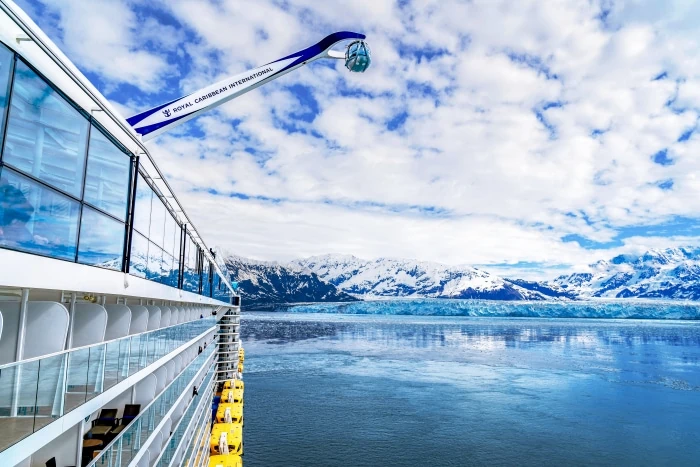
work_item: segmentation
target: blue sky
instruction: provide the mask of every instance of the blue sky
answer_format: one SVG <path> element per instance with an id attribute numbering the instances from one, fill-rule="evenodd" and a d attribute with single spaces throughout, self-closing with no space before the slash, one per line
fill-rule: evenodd
<path id="1" fill-rule="evenodd" d="M 551 277 L 567 270 L 580 270 L 597 259 L 654 248 L 700 244 L 700 61 L 689 58 L 700 56 L 700 7 L 694 1 L 390 1 L 380 0 L 347 2 L 206 0 L 146 1 L 21 0 L 20 5 L 118 108 L 127 116 L 313 44 L 331 31 L 350 30 L 366 33 L 373 51 L 374 65 L 366 74 L 350 74 L 335 61 L 320 61 L 275 81 L 148 143 L 207 242 L 239 255 L 266 260 L 283 260 L 325 253 L 353 254 L 362 258 L 401 257 L 455 264 L 471 264 L 512 276 Z"/>

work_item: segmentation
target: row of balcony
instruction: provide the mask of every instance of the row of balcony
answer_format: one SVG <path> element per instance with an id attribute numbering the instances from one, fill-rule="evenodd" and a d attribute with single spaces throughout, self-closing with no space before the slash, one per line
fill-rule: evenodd
<path id="1" fill-rule="evenodd" d="M 216 318 L 209 317 L 83 347 L 72 349 L 41 357 L 0 366 L 0 452 L 27 436 L 32 434 L 173 352 L 185 344 L 209 331 L 213 334 Z M 171 364 L 165 365 L 159 386 L 163 386 L 190 361 L 176 357 Z M 212 344 L 208 350 L 209 354 L 215 350 Z"/>
<path id="2" fill-rule="evenodd" d="M 127 429 L 101 450 L 94 460 L 89 463 L 87 467 L 124 467 L 136 461 L 140 465 L 152 465 L 150 458 L 154 460 L 173 439 L 170 432 L 174 424 L 177 424 L 172 436 L 177 436 L 179 426 L 187 427 L 194 409 L 203 398 L 211 397 L 211 388 L 214 374 L 213 357 L 215 350 L 211 345 L 194 359 L 168 387 L 164 388 L 155 398 L 131 423 Z M 190 389 L 200 376 L 197 395 Z M 172 417 L 179 408 L 179 415 L 173 424 Z"/>

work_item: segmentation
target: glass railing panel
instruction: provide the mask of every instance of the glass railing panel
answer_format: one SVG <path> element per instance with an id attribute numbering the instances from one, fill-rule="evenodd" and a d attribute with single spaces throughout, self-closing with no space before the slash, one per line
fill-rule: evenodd
<path id="1" fill-rule="evenodd" d="M 143 362 L 144 358 L 143 356 L 145 352 L 146 339 L 146 335 L 138 335 L 130 337 L 130 345 L 129 364 L 128 375 L 130 376 L 144 368 Z"/>
<path id="2" fill-rule="evenodd" d="M 86 390 L 86 400 L 89 400 L 93 398 L 97 395 L 103 392 L 104 373 L 106 361 L 105 363 L 106 354 L 105 356 L 106 344 L 102 344 L 95 347 L 89 347 L 89 353 L 88 370 Z"/>
<path id="3" fill-rule="evenodd" d="M 0 424 L 2 435 L 0 439 L 0 451 L 13 444 L 17 440 L 24 438 L 34 431 L 36 400 L 36 392 L 39 376 L 39 361 L 34 361 L 4 369 L 0 373 Z"/>
<path id="4" fill-rule="evenodd" d="M 120 379 L 121 370 L 120 365 L 120 355 L 121 357 L 120 349 L 121 341 L 112 341 L 105 345 L 104 369 L 103 372 L 104 377 L 103 380 L 103 390 L 107 390 L 118 383 Z"/>
<path id="5" fill-rule="evenodd" d="M 143 445 L 147 440 L 154 428 L 154 406 L 152 405 L 141 418 L 142 423 L 140 431 L 138 433 L 138 446 Z"/>
<path id="6" fill-rule="evenodd" d="M 104 456 L 107 461 L 108 465 L 115 467 L 120 467 L 121 463 L 121 456 L 122 442 L 118 442 L 114 449 L 110 449 L 108 453 Z M 125 438 L 121 440 L 125 442 Z"/>
<path id="7" fill-rule="evenodd" d="M 146 348 L 147 354 L 147 365 L 151 364 L 157 360 L 157 356 L 156 351 L 158 343 L 158 337 L 159 331 L 155 331 L 154 333 L 148 335 L 148 340 Z"/>
<path id="8" fill-rule="evenodd" d="M 165 349 L 166 349 L 165 344 L 166 339 L 165 338 L 166 334 L 166 330 L 158 330 L 154 335 L 154 361 L 159 359 L 166 354 Z"/>
<path id="9" fill-rule="evenodd" d="M 119 382 L 127 378 L 129 373 L 129 366 L 130 344 L 130 339 L 127 338 L 119 340 L 119 355 L 118 359 L 119 371 L 119 376 L 118 374 Z"/>
<path id="10" fill-rule="evenodd" d="M 159 342 L 159 358 L 163 358 L 161 357 L 169 353 L 172 343 L 171 340 L 171 333 L 169 329 L 162 330 L 161 336 Z"/>
<path id="11" fill-rule="evenodd" d="M 142 420 L 135 420 L 128 429 L 125 430 L 119 440 L 112 446 L 111 450 L 115 453 L 120 463 L 109 464 L 109 461 L 115 457 L 113 456 L 105 455 L 101 456 L 100 461 L 97 465 L 108 465 L 116 467 L 128 465 L 140 448 L 140 435 Z"/>
<path id="12" fill-rule="evenodd" d="M 73 351 L 68 354 L 67 385 L 64 397 L 64 410 L 67 412 L 86 402 L 87 398 L 89 361 L 90 348 L 84 348 Z"/>
<path id="13" fill-rule="evenodd" d="M 64 392 L 65 368 L 67 360 L 67 355 L 60 354 L 37 361 L 39 364 L 39 373 L 35 394 L 36 392 L 34 432 L 42 428 L 63 415 L 65 409 L 62 405 Z"/>

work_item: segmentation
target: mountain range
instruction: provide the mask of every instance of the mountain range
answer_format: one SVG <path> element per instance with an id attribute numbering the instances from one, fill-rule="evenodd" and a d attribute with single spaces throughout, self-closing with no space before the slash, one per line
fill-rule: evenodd
<path id="1" fill-rule="evenodd" d="M 655 298 L 689 300 L 700 300 L 700 247 L 685 247 L 660 250 L 650 250 L 641 255 L 619 255 L 608 261 L 600 261 L 590 266 L 590 271 L 561 276 L 547 284 L 554 289 L 567 292 L 576 298 L 594 298 L 598 297 L 617 298 Z"/>
<path id="2" fill-rule="evenodd" d="M 228 269 L 232 274 L 232 280 L 237 282 L 241 293 L 244 297 L 245 306 L 260 309 L 273 304 L 323 302 L 342 302 L 357 301 L 358 299 L 321 280 L 315 273 L 308 271 L 303 271 L 272 262 L 261 262 L 234 256 L 227 256 L 225 262 Z"/>
<path id="3" fill-rule="evenodd" d="M 354 296 L 365 299 L 385 297 L 512 300 L 549 300 L 561 293 L 543 286 L 539 289 L 522 281 L 518 283 L 469 266 L 448 266 L 436 263 L 397 259 L 379 259 L 371 261 L 363 260 L 353 256 L 325 255 L 292 262 L 290 266 L 299 270 L 313 272 L 321 279 Z"/>
<path id="4" fill-rule="evenodd" d="M 588 270 L 558 277 L 550 281 L 529 281 L 513 278 L 506 278 L 469 266 L 452 266 L 414 260 L 381 258 L 374 260 L 366 260 L 347 255 L 324 255 L 283 263 L 254 261 L 235 256 L 228 256 L 227 262 L 233 280 L 238 282 L 246 304 L 257 306 L 268 304 L 311 302 L 344 302 L 364 299 L 421 298 L 557 301 L 582 300 L 602 298 L 629 298 L 691 300 L 700 300 L 700 248 L 688 247 L 650 250 L 641 255 L 622 255 L 590 265 Z"/>

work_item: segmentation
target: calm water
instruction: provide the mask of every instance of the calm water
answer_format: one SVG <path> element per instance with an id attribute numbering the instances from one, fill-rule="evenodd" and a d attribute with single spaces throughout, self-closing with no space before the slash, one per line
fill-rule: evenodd
<path id="1" fill-rule="evenodd" d="M 700 322 L 607 320 L 329 315 L 323 314 L 245 313 L 243 331 L 246 353 L 245 466 L 422 465 L 700 465 Z"/>

